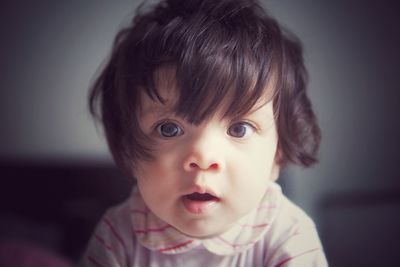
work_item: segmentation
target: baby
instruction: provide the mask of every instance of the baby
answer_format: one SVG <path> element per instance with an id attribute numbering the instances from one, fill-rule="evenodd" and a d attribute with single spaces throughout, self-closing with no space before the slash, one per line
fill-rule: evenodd
<path id="1" fill-rule="evenodd" d="M 278 25 L 255 0 L 164 0 L 152 8 L 138 13 L 130 26 L 117 35 L 111 57 L 93 86 L 90 97 L 91 112 L 102 121 L 110 150 L 117 165 L 137 182 L 129 198 L 123 203 L 107 211 L 94 233 L 79 266 L 129 267 L 134 266 L 263 266 L 328 266 L 314 223 L 304 212 L 285 197 L 276 183 L 280 169 L 291 163 L 307 167 L 315 163 L 320 139 L 320 132 L 306 92 L 306 71 L 303 63 L 301 46 L 295 37 L 283 32 Z"/>

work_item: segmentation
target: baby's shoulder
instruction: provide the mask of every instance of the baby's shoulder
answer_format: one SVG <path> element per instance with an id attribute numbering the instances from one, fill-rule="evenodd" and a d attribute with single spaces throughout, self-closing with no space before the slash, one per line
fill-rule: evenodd
<path id="1" fill-rule="evenodd" d="M 112 220 L 118 227 L 127 226 L 130 224 L 130 218 L 133 210 L 132 203 L 134 201 L 132 193 L 128 198 L 121 202 L 107 209 L 104 215 L 103 214 L 103 219 L 105 219 Z"/>
<path id="2" fill-rule="evenodd" d="M 301 208 L 285 196 L 283 194 L 282 196 L 278 213 L 274 224 L 285 228 L 300 227 L 315 227 L 315 223 L 307 213 Z"/>
<path id="3" fill-rule="evenodd" d="M 283 194 L 279 203 L 278 210 L 276 216 L 272 222 L 265 236 L 264 241 L 268 247 L 272 247 L 279 246 L 283 242 L 297 236 L 306 235 L 310 233 L 314 234 L 316 226 L 314 222 L 307 213 L 285 196 Z"/>
<path id="4" fill-rule="evenodd" d="M 306 265 L 298 265 L 301 266 L 310 266 L 308 263 L 316 263 L 312 266 L 326 266 L 326 261 L 323 253 L 323 249 L 319 239 L 315 224 L 311 218 L 298 206 L 286 197 L 282 195 L 278 213 L 262 241 L 262 245 L 265 253 L 265 266 L 276 266 L 283 262 L 289 261 L 298 262 L 308 262 Z"/>

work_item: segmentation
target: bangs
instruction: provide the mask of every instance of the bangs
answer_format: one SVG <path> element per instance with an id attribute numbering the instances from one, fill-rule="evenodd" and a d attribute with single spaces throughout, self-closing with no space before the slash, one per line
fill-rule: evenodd
<path id="1" fill-rule="evenodd" d="M 240 117 L 249 112 L 253 107 L 262 97 L 266 97 L 266 102 L 272 98 L 273 92 L 265 92 L 272 87 L 268 86 L 272 71 L 261 66 L 255 65 L 255 62 L 247 62 L 237 57 L 223 58 L 219 55 L 213 56 L 208 57 L 198 56 L 202 59 L 191 69 L 184 65 L 178 66 L 176 71 L 177 89 L 179 92 L 179 99 L 176 106 L 176 111 L 179 115 L 184 116 L 191 122 L 197 124 L 207 119 L 218 111 L 222 112 L 223 117 Z"/>
<path id="2" fill-rule="evenodd" d="M 278 80 L 274 77 L 278 72 L 276 67 L 277 55 L 277 47 L 272 36 L 276 33 L 274 28 L 266 29 L 265 25 L 269 23 L 262 23 L 258 20 L 249 19 L 245 14 L 250 11 L 235 2 L 234 12 L 227 14 L 223 13 L 226 8 L 216 0 L 215 9 L 211 10 L 199 10 L 195 13 L 184 16 L 175 17 L 165 25 L 159 25 L 152 30 L 142 42 L 143 47 L 152 47 L 151 51 L 147 50 L 144 55 L 149 61 L 154 63 L 153 74 L 144 87 L 147 94 L 154 100 L 165 102 L 160 91 L 164 88 L 164 84 L 173 84 L 177 91 L 177 97 L 174 108 L 176 113 L 194 124 L 198 124 L 218 112 L 222 111 L 223 117 L 239 117 L 249 112 L 259 100 L 267 102 L 273 98 L 276 92 L 273 81 Z M 253 6 L 251 12 L 257 11 L 258 6 Z M 171 69 L 175 70 L 165 72 L 161 69 Z M 175 79 L 173 83 L 167 81 L 171 78 Z M 232 6 L 227 9 L 232 11 Z"/>

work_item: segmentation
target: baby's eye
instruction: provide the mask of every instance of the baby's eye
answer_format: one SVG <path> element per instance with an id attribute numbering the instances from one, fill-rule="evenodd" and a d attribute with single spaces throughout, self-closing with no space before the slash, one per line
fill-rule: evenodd
<path id="1" fill-rule="evenodd" d="M 237 122 L 239 123 L 235 123 L 230 126 L 227 132 L 230 136 L 237 138 L 243 138 L 247 137 L 253 133 L 254 131 L 254 126 L 246 122 Z"/>
<path id="2" fill-rule="evenodd" d="M 163 122 L 165 123 L 160 123 L 156 128 L 159 134 L 163 137 L 169 138 L 182 135 L 183 133 L 183 131 L 176 123 L 172 122 Z"/>

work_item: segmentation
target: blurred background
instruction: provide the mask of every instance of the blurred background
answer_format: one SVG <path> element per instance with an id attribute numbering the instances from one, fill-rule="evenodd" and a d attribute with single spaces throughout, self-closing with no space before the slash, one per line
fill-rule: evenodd
<path id="1" fill-rule="evenodd" d="M 116 32 L 130 20 L 140 1 L 130 0 L 108 1 L 104 0 L 92 1 L 87 0 L 51 1 L 2 0 L 0 7 L 0 241 L 13 240 L 37 244 L 76 263 L 96 222 L 106 208 L 123 200 L 129 192 L 130 182 L 114 167 L 100 129 L 96 129 L 87 109 L 87 89 L 103 60 L 108 55 Z M 299 36 L 305 47 L 305 58 L 310 74 L 309 92 L 323 132 L 323 138 L 320 155 L 320 164 L 310 169 L 290 168 L 281 173 L 281 182 L 287 195 L 309 213 L 316 222 L 331 266 L 396 266 L 400 236 L 400 172 L 398 151 L 400 147 L 399 93 L 400 75 L 400 20 L 398 16 L 399 6 L 395 1 L 363 1 L 351 0 L 321 1 L 265 0 L 265 5 L 281 24 Z"/>

